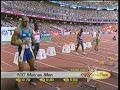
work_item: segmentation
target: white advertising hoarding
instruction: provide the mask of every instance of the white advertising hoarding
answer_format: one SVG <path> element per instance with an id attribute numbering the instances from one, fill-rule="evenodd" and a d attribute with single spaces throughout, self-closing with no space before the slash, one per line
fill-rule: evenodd
<path id="1" fill-rule="evenodd" d="M 11 38 L 13 34 L 15 29 L 17 28 L 15 27 L 1 27 L 1 41 L 11 41 Z"/>

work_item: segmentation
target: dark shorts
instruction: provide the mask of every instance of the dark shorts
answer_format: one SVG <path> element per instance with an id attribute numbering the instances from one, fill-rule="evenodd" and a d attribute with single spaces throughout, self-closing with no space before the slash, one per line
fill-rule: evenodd
<path id="1" fill-rule="evenodd" d="M 39 43 L 32 44 L 33 48 L 34 46 L 33 50 L 39 50 Z"/>
<path id="2" fill-rule="evenodd" d="M 33 56 L 31 50 L 30 52 L 30 48 L 29 48 L 25 49 L 25 51 L 23 57 L 23 62 L 29 61 L 33 59 Z M 19 56 L 20 56 L 22 48 L 20 47 L 18 47 Z"/>
<path id="3" fill-rule="evenodd" d="M 77 42 L 80 44 L 83 44 L 83 39 L 81 39 Z"/>

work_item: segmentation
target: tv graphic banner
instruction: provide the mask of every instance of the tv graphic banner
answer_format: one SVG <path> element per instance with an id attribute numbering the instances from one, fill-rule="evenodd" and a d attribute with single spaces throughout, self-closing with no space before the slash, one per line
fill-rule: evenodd
<path id="1" fill-rule="evenodd" d="M 84 78 L 95 79 L 96 81 L 96 79 L 100 80 L 107 79 L 111 77 L 111 74 L 109 72 L 103 71 L 94 71 L 92 72 L 1 72 L 1 78 Z"/>

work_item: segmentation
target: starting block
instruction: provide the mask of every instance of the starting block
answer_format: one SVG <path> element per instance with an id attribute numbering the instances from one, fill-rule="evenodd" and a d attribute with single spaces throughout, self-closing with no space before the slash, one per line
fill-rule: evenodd
<path id="1" fill-rule="evenodd" d="M 86 43 L 83 43 L 83 48 L 86 49 L 87 48 Z M 82 46 L 80 44 L 78 49 L 81 50 L 82 50 Z"/>
<path id="2" fill-rule="evenodd" d="M 83 43 L 84 50 L 85 49 L 87 48 L 86 43 Z"/>
<path id="3" fill-rule="evenodd" d="M 17 65 L 18 65 L 19 53 L 20 52 L 15 52 L 14 60 L 13 63 Z M 24 62 L 27 63 L 27 62 L 28 61 Z"/>
<path id="4" fill-rule="evenodd" d="M 45 51 L 45 49 L 39 49 L 37 54 L 36 59 L 40 59 L 40 60 L 48 58 L 47 57 Z"/>
<path id="5" fill-rule="evenodd" d="M 63 44 L 62 52 L 65 53 L 70 53 L 70 46 L 66 44 L 64 46 Z"/>
<path id="6" fill-rule="evenodd" d="M 69 45 L 70 46 L 70 50 L 73 50 L 74 52 L 75 48 L 75 44 L 71 42 Z"/>
<path id="7" fill-rule="evenodd" d="M 15 52 L 14 60 L 13 63 L 17 65 L 18 65 L 18 62 L 19 52 Z"/>
<path id="8" fill-rule="evenodd" d="M 86 42 L 86 46 L 87 48 L 91 48 L 92 47 L 92 43 L 90 42 Z"/>
<path id="9" fill-rule="evenodd" d="M 82 50 L 82 48 L 80 44 L 78 49 L 81 50 Z"/>
<path id="10" fill-rule="evenodd" d="M 48 47 L 47 50 L 47 55 L 50 56 L 55 56 L 56 54 L 56 52 L 55 47 Z"/>

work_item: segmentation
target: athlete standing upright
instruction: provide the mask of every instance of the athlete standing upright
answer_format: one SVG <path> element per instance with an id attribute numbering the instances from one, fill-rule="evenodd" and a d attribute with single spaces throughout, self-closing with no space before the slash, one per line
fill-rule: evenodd
<path id="1" fill-rule="evenodd" d="M 98 51 L 98 47 L 100 40 L 100 32 L 97 32 L 96 35 L 95 41 L 95 45 L 94 50 Z"/>
<path id="2" fill-rule="evenodd" d="M 33 35 L 33 31 L 29 24 L 29 18 L 25 16 L 23 16 L 20 24 L 16 29 L 14 32 L 14 33 L 11 40 L 11 44 L 15 46 L 18 46 L 19 56 L 18 64 L 19 70 L 20 71 L 24 71 L 24 65 L 27 60 L 27 64 L 28 63 L 30 67 L 30 71 L 32 71 L 36 70 L 34 66 L 35 60 L 34 61 L 34 56 L 31 45 L 32 43 Z M 30 82 L 32 85 L 37 85 L 33 80 L 32 78 Z"/>
<path id="3" fill-rule="evenodd" d="M 82 27 L 80 31 L 77 35 L 77 45 L 76 50 L 76 54 L 78 54 L 77 51 L 79 47 L 80 44 L 82 48 L 82 53 L 85 54 L 86 54 L 84 49 L 83 40 L 83 31 Z"/>
<path id="4" fill-rule="evenodd" d="M 32 46 L 33 48 L 32 47 L 34 54 L 36 60 L 36 56 L 38 51 L 40 47 L 41 35 L 40 31 L 39 30 L 37 22 L 34 23 L 33 38 L 34 38 L 32 42 Z"/>

